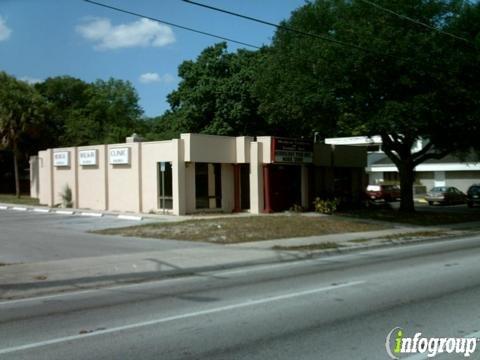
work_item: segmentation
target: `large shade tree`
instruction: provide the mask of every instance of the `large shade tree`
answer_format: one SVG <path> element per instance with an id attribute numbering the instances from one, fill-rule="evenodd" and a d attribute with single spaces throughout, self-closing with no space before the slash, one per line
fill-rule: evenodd
<path id="1" fill-rule="evenodd" d="M 265 133 L 267 126 L 263 118 L 258 113 L 259 102 L 254 93 L 255 70 L 260 54 L 256 52 L 241 50 L 232 53 L 227 51 L 227 44 L 220 43 L 203 50 L 195 61 L 184 61 L 179 67 L 178 75 L 181 79 L 178 88 L 168 95 L 168 101 L 171 108 L 158 121 L 158 127 L 170 134 L 182 132 L 194 132 L 221 135 L 255 135 Z"/>
<path id="2" fill-rule="evenodd" d="M 305 32 L 325 36 L 348 45 L 342 45 L 281 29 L 275 35 L 272 47 L 266 51 L 265 60 L 258 73 L 257 91 L 261 101 L 261 111 L 270 123 L 286 122 L 294 135 L 309 135 L 316 131 L 326 136 L 347 135 L 381 135 L 384 150 L 399 170 L 402 193 L 401 210 L 414 211 L 413 195 L 414 171 L 416 166 L 429 159 L 439 159 L 452 152 L 465 152 L 479 144 L 480 66 L 479 57 L 480 5 L 458 0 L 374 0 L 382 9 L 361 0 L 319 0 L 309 2 L 294 12 L 283 25 Z M 429 25 L 436 30 L 412 22 L 385 9 Z M 423 139 L 425 146 L 419 151 L 413 150 L 418 139 Z"/>

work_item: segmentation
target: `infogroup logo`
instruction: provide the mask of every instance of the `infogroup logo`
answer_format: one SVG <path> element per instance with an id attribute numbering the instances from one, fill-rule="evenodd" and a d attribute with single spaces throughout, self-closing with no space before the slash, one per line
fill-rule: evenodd
<path id="1" fill-rule="evenodd" d="M 423 337 L 421 332 L 415 333 L 413 337 L 406 337 L 404 331 L 401 327 L 396 327 L 387 334 L 385 345 L 387 353 L 391 359 L 401 359 L 402 354 L 427 354 L 427 358 L 432 358 L 440 354 L 461 354 L 468 359 L 476 350 L 478 339 L 476 338 L 439 338 L 433 337 L 429 338 Z"/>

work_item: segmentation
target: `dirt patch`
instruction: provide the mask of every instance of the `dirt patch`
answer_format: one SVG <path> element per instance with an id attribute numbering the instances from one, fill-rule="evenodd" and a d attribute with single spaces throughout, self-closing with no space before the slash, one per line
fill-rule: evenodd
<path id="1" fill-rule="evenodd" d="M 125 228 L 100 230 L 95 232 L 100 234 L 167 239 L 198 241 L 227 244 L 276 239 L 343 233 L 380 230 L 389 228 L 390 226 L 369 223 L 352 219 L 339 219 L 325 216 L 321 217 L 312 217 L 297 215 L 275 215 L 273 216 L 255 216 L 211 219 L 191 220 L 173 223 L 157 223 Z"/>

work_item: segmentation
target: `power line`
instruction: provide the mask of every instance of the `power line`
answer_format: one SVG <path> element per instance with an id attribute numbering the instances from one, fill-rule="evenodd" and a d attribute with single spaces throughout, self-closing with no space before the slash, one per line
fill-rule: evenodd
<path id="1" fill-rule="evenodd" d="M 223 36 L 217 35 L 199 30 L 181 25 L 166 21 L 156 18 L 145 15 L 131 11 L 105 4 L 91 0 L 84 0 L 85 2 L 102 7 L 110 9 L 116 11 L 143 18 L 147 19 L 164 24 L 177 28 L 193 32 L 199 34 L 219 39 L 229 42 L 257 49 L 261 49 L 261 47 L 240 41 L 229 38 Z"/>
<path id="2" fill-rule="evenodd" d="M 396 56 L 391 55 L 382 53 L 354 44 L 345 42 L 322 35 L 314 33 L 304 31 L 293 28 L 285 25 L 281 25 L 257 18 L 237 13 L 227 10 L 201 3 L 196 2 L 191 0 L 181 0 L 187 3 L 230 15 L 248 20 L 291 32 L 301 35 L 310 37 L 333 43 L 342 46 L 352 48 L 380 56 L 383 56 L 397 58 Z"/>
<path id="3" fill-rule="evenodd" d="M 409 21 L 420 26 L 422 26 L 430 30 L 432 30 L 444 35 L 451 37 L 455 39 L 460 40 L 469 44 L 473 44 L 469 40 L 465 38 L 451 33 L 440 29 L 410 17 L 396 12 L 390 9 L 384 7 L 378 4 L 368 0 L 358 0 L 371 6 L 388 13 L 398 17 L 404 20 Z"/>

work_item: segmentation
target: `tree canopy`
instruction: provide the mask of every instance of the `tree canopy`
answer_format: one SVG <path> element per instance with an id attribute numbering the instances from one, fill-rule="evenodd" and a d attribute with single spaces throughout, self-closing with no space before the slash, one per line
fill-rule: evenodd
<path id="1" fill-rule="evenodd" d="M 440 158 L 451 152 L 465 151 L 478 144 L 480 96 L 478 86 L 480 78 L 479 56 L 480 10 L 479 5 L 462 1 L 420 0 L 376 0 L 378 5 L 446 32 L 452 32 L 468 41 L 463 41 L 417 24 L 360 1 L 336 0 L 316 0 L 308 3 L 294 12 L 283 25 L 307 33 L 324 36 L 337 42 L 325 41 L 313 36 L 307 36 L 283 29 L 277 31 L 272 46 L 265 51 L 265 59 L 259 66 L 257 86 L 257 93 L 260 98 L 260 110 L 270 123 L 287 122 L 293 135 L 308 135 L 318 131 L 324 136 L 347 135 L 381 135 L 384 150 L 399 169 L 402 188 L 402 210 L 413 211 L 412 185 L 415 166 L 431 158 Z M 412 148 L 417 139 L 425 139 L 428 143 L 421 152 L 413 153 Z"/>
<path id="2" fill-rule="evenodd" d="M 178 73 L 181 79 L 179 87 L 167 96 L 171 109 L 158 121 L 163 122 L 162 127 L 169 129 L 170 133 L 192 132 L 223 135 L 248 135 L 265 134 L 268 125 L 258 113 L 259 102 L 254 93 L 254 86 L 259 53 L 240 49 L 237 53 L 227 53 L 227 44 L 221 43 L 214 46 L 206 48 L 195 61 L 184 61 L 179 67 Z"/>

